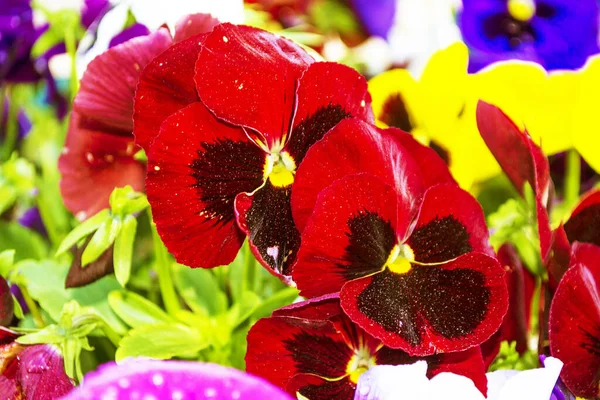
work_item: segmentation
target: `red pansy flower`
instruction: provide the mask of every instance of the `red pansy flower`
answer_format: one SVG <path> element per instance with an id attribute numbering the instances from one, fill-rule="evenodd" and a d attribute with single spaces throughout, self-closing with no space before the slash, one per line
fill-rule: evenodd
<path id="1" fill-rule="evenodd" d="M 522 132 L 507 115 L 497 107 L 479 100 L 477 107 L 477 123 L 480 134 L 488 147 L 509 179 L 520 194 L 524 195 L 525 183 L 529 183 L 535 194 L 537 219 L 542 259 L 547 260 L 552 244 L 552 235 L 548 213 L 548 201 L 552 183 L 550 179 L 549 162 L 539 146 L 534 143 L 527 131 Z"/>
<path id="2" fill-rule="evenodd" d="M 553 280 L 554 287 L 556 286 L 570 265 L 571 244 L 575 242 L 591 243 L 600 246 L 600 190 L 596 189 L 590 191 L 584 195 L 566 223 L 559 225 L 553 233 L 553 239 L 551 251 L 547 261 L 547 267 Z"/>
<path id="3" fill-rule="evenodd" d="M 43 344 L 26 346 L 18 344 L 14 340 L 21 335 L 8 329 L 0 327 L 0 392 L 4 399 L 43 400 L 54 400 L 66 394 L 75 387 L 74 382 L 65 374 L 63 357 L 55 346 Z"/>
<path id="4" fill-rule="evenodd" d="M 294 185 L 296 170 L 301 164 L 308 149 L 344 118 L 354 117 L 373 120 L 366 80 L 355 71 L 337 63 L 316 62 L 302 49 L 290 41 L 252 27 L 221 24 L 208 35 L 194 37 L 173 47 L 155 59 L 143 72 L 136 96 L 134 120 L 136 141 L 148 151 L 147 191 L 157 228 L 167 247 L 181 263 L 195 267 L 213 267 L 230 263 L 234 259 L 246 235 L 256 257 L 270 272 L 288 282 L 300 243 L 300 235 L 292 219 L 290 198 Z"/>
<path id="5" fill-rule="evenodd" d="M 351 321 L 342 311 L 338 297 L 334 295 L 303 302 L 275 311 L 272 317 L 259 320 L 251 329 L 248 335 L 248 349 L 246 357 L 247 371 L 263 377 L 294 395 L 298 392 L 311 400 L 331 399 L 348 400 L 353 399 L 359 376 L 374 365 L 389 365 L 412 364 L 421 358 L 428 362 L 428 375 L 432 377 L 442 372 L 450 372 L 463 375 L 473 380 L 481 392 L 485 394 L 487 383 L 481 352 L 478 347 L 462 352 L 432 355 L 424 358 L 412 357 L 403 351 L 387 347 Z"/>
<path id="6" fill-rule="evenodd" d="M 553 355 L 564 362 L 561 377 L 566 386 L 577 396 L 587 398 L 595 398 L 600 395 L 600 297 L 600 247 L 589 243 L 582 243 L 576 242 L 573 246 L 569 268 L 560 281 L 550 308 L 549 329 L 550 348 Z"/>
<path id="7" fill-rule="evenodd" d="M 60 187 L 64 203 L 81 220 L 95 214 L 102 209 L 108 207 L 108 198 L 115 187 L 131 186 L 137 191 L 144 191 L 145 165 L 134 159 L 135 148 L 133 138 L 133 102 L 135 89 L 142 69 L 156 56 L 161 53 L 175 42 L 201 30 L 211 29 L 218 22 L 209 16 L 200 14 L 186 17 L 178 22 L 174 39 L 165 27 L 147 36 L 137 37 L 114 47 L 95 58 L 88 66 L 81 81 L 81 87 L 75 98 L 65 145 L 59 160 L 58 166 L 62 176 Z"/>
<path id="8" fill-rule="evenodd" d="M 310 150 L 298 173 L 298 182 L 303 190 L 292 205 L 301 209 L 311 209 L 301 203 L 311 198 L 310 191 L 319 193 L 313 213 L 302 232 L 302 245 L 293 276 L 303 296 L 313 297 L 340 291 L 341 306 L 349 317 L 371 335 L 380 339 L 386 346 L 403 349 L 410 354 L 422 356 L 440 352 L 465 350 L 483 342 L 497 330 L 507 309 L 507 296 L 504 273 L 488 243 L 488 234 L 481 208 L 474 198 L 453 183 L 434 184 L 428 187 L 424 182 L 434 181 L 424 163 L 414 160 L 398 139 L 407 134 L 394 129 L 383 131 L 357 120 L 342 122 Z M 338 171 L 359 172 L 336 180 L 324 190 L 314 183 L 332 178 L 310 180 L 307 175 L 329 173 L 329 162 L 338 163 Z M 321 154 L 329 154 L 330 161 L 322 161 Z"/>

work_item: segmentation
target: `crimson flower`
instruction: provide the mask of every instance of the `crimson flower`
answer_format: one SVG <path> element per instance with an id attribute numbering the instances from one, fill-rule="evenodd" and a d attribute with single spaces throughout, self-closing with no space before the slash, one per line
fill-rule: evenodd
<path id="1" fill-rule="evenodd" d="M 107 207 L 109 197 L 114 188 L 129 185 L 137 191 L 144 191 L 145 165 L 134 158 L 135 149 L 133 137 L 133 102 L 135 89 L 142 69 L 156 56 L 161 53 L 174 43 L 203 30 L 210 29 L 218 22 L 213 19 L 207 26 L 207 15 L 199 14 L 183 18 L 177 25 L 174 38 L 167 28 L 161 28 L 152 34 L 131 39 L 112 48 L 95 58 L 88 66 L 81 81 L 81 87 L 75 98 L 65 145 L 58 162 L 58 166 L 62 176 L 60 187 L 63 200 L 67 208 L 82 220 Z"/>
<path id="2" fill-rule="evenodd" d="M 432 377 L 442 372 L 450 372 L 466 376 L 471 379 L 484 395 L 487 390 L 487 383 L 481 351 L 476 347 L 462 352 L 438 354 L 423 358 L 413 357 L 401 350 L 389 348 L 355 324 L 343 313 L 337 295 L 330 295 L 289 306 L 275 311 L 271 317 L 259 320 L 251 329 L 248 335 L 248 349 L 246 357 L 247 371 L 262 377 L 293 395 L 297 392 L 312 400 L 326 400 L 330 399 L 349 400 L 354 398 L 356 385 L 361 374 L 376 365 L 390 365 L 411 364 L 422 358 L 428 362 L 428 376 Z"/>
<path id="3" fill-rule="evenodd" d="M 336 63 L 316 62 L 300 47 L 285 39 L 255 28 L 223 24 L 217 26 L 210 34 L 193 37 L 174 46 L 158 57 L 143 71 L 136 95 L 134 116 L 136 141 L 147 150 L 148 158 L 147 192 L 158 231 L 169 250 L 179 262 L 194 267 L 213 267 L 230 263 L 235 257 L 246 235 L 256 258 L 272 273 L 288 283 L 300 243 L 300 234 L 293 221 L 290 204 L 297 169 L 302 163 L 308 149 L 340 121 L 350 117 L 373 120 L 366 80 L 352 69 Z"/>
<path id="4" fill-rule="evenodd" d="M 300 225 L 306 210 L 314 209 L 302 232 L 302 245 L 293 276 L 303 296 L 314 297 L 340 291 L 341 306 L 350 319 L 389 347 L 402 349 L 412 355 L 423 356 L 440 352 L 465 350 L 483 342 L 497 330 L 507 309 L 507 294 L 504 273 L 488 243 L 488 234 L 481 208 L 474 198 L 446 178 L 447 170 L 434 168 L 445 164 L 434 152 L 418 144 L 406 133 L 393 128 L 385 131 L 358 120 L 348 120 L 341 123 L 310 150 L 298 173 L 298 190 L 291 202 Z"/>
<path id="5" fill-rule="evenodd" d="M 573 244 L 569 268 L 565 273 L 558 286 L 550 308 L 549 327 L 550 348 L 552 355 L 558 358 L 564 362 L 561 377 L 565 385 L 577 396 L 585 398 L 597 398 L 600 394 L 600 303 L 598 299 L 600 283 L 600 247 L 590 243 L 581 243 L 577 242 Z"/>
<path id="6" fill-rule="evenodd" d="M 21 335 L 5 328 L 0 327 L 0 392 L 4 399 L 45 400 L 54 400 L 66 394 L 75 386 L 73 381 L 67 376 L 64 370 L 64 361 L 59 349 L 52 345 L 42 344 L 26 346 L 16 343 L 15 339 Z"/>

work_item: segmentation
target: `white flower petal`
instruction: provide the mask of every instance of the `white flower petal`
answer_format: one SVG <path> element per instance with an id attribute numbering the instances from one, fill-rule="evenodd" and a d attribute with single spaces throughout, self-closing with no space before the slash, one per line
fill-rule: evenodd
<path id="1" fill-rule="evenodd" d="M 488 383 L 492 381 L 494 388 L 494 392 L 490 391 L 488 400 L 548 400 L 559 377 L 563 364 L 560 360 L 549 356 L 545 361 L 545 368 L 541 368 L 523 371 L 512 371 L 512 373 L 505 371 L 497 371 L 487 374 L 488 378 Z M 495 390 L 497 386 L 503 378 L 505 382 L 499 390 Z"/>
<path id="2" fill-rule="evenodd" d="M 381 365 L 373 367 L 363 374 L 359 379 L 355 394 L 354 400 L 391 400 L 395 399 L 418 400 L 423 400 L 427 399 L 427 394 L 429 381 L 426 375 L 427 371 L 427 363 L 424 361 L 419 361 L 413 364 L 393 366 L 389 365 Z"/>
<path id="3" fill-rule="evenodd" d="M 475 386 L 472 380 L 463 376 L 447 372 L 436 375 L 430 380 L 428 398 L 432 400 L 436 399 L 453 400 L 485 400 L 485 398 L 479 390 Z"/>

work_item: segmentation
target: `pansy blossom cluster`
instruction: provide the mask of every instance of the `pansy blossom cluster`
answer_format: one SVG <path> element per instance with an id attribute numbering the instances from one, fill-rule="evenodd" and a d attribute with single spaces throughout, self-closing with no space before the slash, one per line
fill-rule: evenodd
<path id="1" fill-rule="evenodd" d="M 352 398 L 359 374 L 375 364 L 404 364 L 421 357 L 429 361 L 431 374 L 464 363 L 481 391 L 485 392 L 484 368 L 479 346 L 499 328 L 508 305 L 504 272 L 491 249 L 483 213 L 477 201 L 455 183 L 441 157 L 400 130 L 375 128 L 365 78 L 341 64 L 316 61 L 292 42 L 255 28 L 221 23 L 209 33 L 197 35 L 176 44 L 152 60 L 141 72 L 134 103 L 134 133 L 136 142 L 145 149 L 148 159 L 146 188 L 156 227 L 167 247 L 179 262 L 194 267 L 214 267 L 232 262 L 246 237 L 254 254 L 263 266 L 309 299 L 328 295 L 326 303 L 310 300 L 297 311 L 285 311 L 257 324 L 250 332 L 246 367 L 292 393 L 306 393 L 308 398 Z M 266 341 L 274 340 L 279 350 L 272 355 L 286 365 L 284 375 L 274 363 L 265 362 Z M 329 360 L 305 360 L 309 353 L 320 353 Z"/>

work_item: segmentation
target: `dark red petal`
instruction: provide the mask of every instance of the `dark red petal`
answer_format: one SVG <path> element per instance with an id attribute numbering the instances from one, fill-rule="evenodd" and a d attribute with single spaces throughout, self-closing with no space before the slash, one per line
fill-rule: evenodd
<path id="1" fill-rule="evenodd" d="M 54 400 L 66 394 L 75 387 L 74 383 L 66 374 L 64 370 L 64 362 L 59 350 L 54 345 L 35 345 L 27 346 L 19 355 L 19 361 L 18 380 L 25 398 L 27 399 L 46 400 Z"/>
<path id="2" fill-rule="evenodd" d="M 133 121 L 136 144 L 148 151 L 151 143 L 159 133 L 160 127 L 164 120 L 172 114 L 199 100 L 194 83 L 195 64 L 206 34 L 202 34 L 185 40 L 172 46 L 158 56 L 144 68 L 141 74 L 135 95 Z"/>
<path id="3" fill-rule="evenodd" d="M 294 394 L 297 392 L 306 398 L 312 400 L 352 400 L 354 397 L 356 386 L 348 377 L 334 381 L 329 381 L 314 375 L 304 374 L 300 374 L 293 377 L 287 385 L 288 392 Z"/>
<path id="4" fill-rule="evenodd" d="M 314 320 L 330 320 L 343 315 L 339 302 L 339 294 L 330 294 L 297 303 L 292 304 L 274 311 L 272 316 L 284 316 L 309 319 Z"/>
<path id="5" fill-rule="evenodd" d="M 594 190 L 586 195 L 574 211 L 564 227 L 567 236 L 570 242 L 576 241 L 590 243 L 600 246 L 600 190 Z"/>
<path id="6" fill-rule="evenodd" d="M 3 345 L 11 343 L 17 338 L 22 335 L 18 333 L 7 328 L 0 326 L 0 345 Z"/>
<path id="7" fill-rule="evenodd" d="M 294 158 L 297 165 L 301 163 L 309 148 L 318 141 L 331 129 L 343 119 L 353 117 L 373 123 L 373 113 L 371 107 L 371 97 L 367 89 L 367 81 L 352 68 L 340 64 L 329 62 L 320 62 L 310 65 L 300 80 L 297 92 L 297 107 L 291 135 L 285 148 Z"/>
<path id="8" fill-rule="evenodd" d="M 269 149 L 285 143 L 285 137 L 289 132 L 294 110 L 298 80 L 307 67 L 314 61 L 304 50 L 292 42 L 268 32 L 247 26 L 238 26 L 230 24 L 221 24 L 214 28 L 213 32 L 208 36 L 197 60 L 195 80 L 198 93 L 203 102 L 216 116 L 236 125 L 250 128 L 258 133 Z"/>
<path id="9" fill-rule="evenodd" d="M 381 178 L 384 182 L 395 186 L 400 197 L 403 209 L 407 210 L 406 215 L 398 215 L 403 218 L 402 224 L 407 226 L 413 219 L 422 198 L 423 188 L 418 167 L 407 151 L 402 148 L 395 135 L 385 130 L 379 129 L 372 125 L 356 119 L 347 119 L 342 121 L 321 140 L 310 148 L 305 159 L 297 170 L 292 197 L 292 208 L 294 219 L 299 230 L 303 231 L 315 207 L 319 193 L 337 180 L 347 175 L 366 172 Z M 398 226 L 398 230 L 406 229 Z"/>
<path id="10" fill-rule="evenodd" d="M 587 398 L 593 398 L 600 395 L 599 389 L 600 379 L 600 302 L 598 298 L 598 289 L 600 285 L 600 247 L 591 244 L 575 243 L 573 247 L 571 266 L 564 275 L 557 289 L 550 308 L 549 327 L 550 348 L 553 355 L 565 363 L 560 376 L 566 385 L 576 396 Z"/>
<path id="11" fill-rule="evenodd" d="M 58 162 L 58 167 L 61 174 L 60 189 L 65 206 L 81 220 L 86 218 L 109 206 L 108 199 L 114 188 L 129 185 L 136 191 L 144 191 L 144 165 L 133 158 L 134 143 L 131 137 L 115 135 L 94 128 L 93 122 L 90 129 L 89 121 L 74 111 L 71 118 L 65 146 Z"/>
<path id="12" fill-rule="evenodd" d="M 400 143 L 417 163 L 425 189 L 438 184 L 457 184 L 452 176 L 445 161 L 431 147 L 425 146 L 416 141 L 411 134 L 395 128 L 391 128 L 386 131 L 394 135 Z"/>
<path id="13" fill-rule="evenodd" d="M 485 397 L 487 394 L 487 383 L 486 370 L 480 347 L 477 346 L 465 351 L 441 354 L 439 355 L 431 356 L 431 358 L 436 358 L 436 362 L 429 362 L 428 376 L 432 377 L 440 373 L 448 372 L 464 376 L 471 379 Z"/>
<path id="14" fill-rule="evenodd" d="M 230 263 L 235 257 L 245 237 L 235 224 L 234 201 L 236 195 L 241 192 L 254 190 L 261 185 L 265 155 L 241 130 L 221 123 L 199 102 L 190 105 L 167 119 L 162 126 L 160 135 L 155 139 L 148 155 L 149 159 L 147 185 L 148 198 L 158 230 L 166 246 L 179 262 L 194 267 L 208 268 Z"/>
<path id="15" fill-rule="evenodd" d="M 469 193 L 452 184 L 433 186 L 425 193 L 416 224 L 407 242 L 414 252 L 415 260 L 424 263 L 434 263 L 447 261 L 472 251 L 484 253 L 493 257 L 494 253 L 489 244 L 489 237 L 484 215 L 480 205 Z"/>
<path id="16" fill-rule="evenodd" d="M 281 279 L 287 284 L 291 284 L 291 272 L 296 260 L 298 250 L 300 246 L 300 235 L 293 221 L 290 203 L 291 191 L 291 186 L 283 187 L 277 187 L 271 184 L 269 179 L 263 187 L 253 193 L 240 193 L 235 200 L 235 209 L 238 225 L 243 232 L 248 236 L 250 247 L 259 262 L 270 272 Z"/>
<path id="17" fill-rule="evenodd" d="M 9 326 L 13 319 L 14 313 L 14 309 L 13 296 L 7 281 L 2 277 L 0 275 L 0 326 Z"/>
<path id="18" fill-rule="evenodd" d="M 177 43 L 196 35 L 209 32 L 220 23 L 219 20 L 213 17 L 209 14 L 198 13 L 185 16 L 178 21 L 175 27 L 174 42 Z"/>
<path id="19" fill-rule="evenodd" d="M 477 122 L 480 133 L 490 150 L 519 193 L 523 194 L 524 184 L 528 182 L 536 195 L 536 207 L 542 259 L 546 259 L 551 248 L 552 236 L 548 214 L 546 210 L 550 187 L 550 182 L 549 162 L 539 146 L 535 144 L 526 132 L 521 132 L 517 126 L 499 108 L 479 100 L 477 108 Z"/>
<path id="20" fill-rule="evenodd" d="M 563 224 L 562 223 L 554 230 L 553 235 L 552 248 L 547 261 L 546 259 L 546 264 L 549 274 L 550 282 L 553 288 L 556 288 L 562 277 L 567 270 L 570 264 L 571 246 Z"/>
<path id="21" fill-rule="evenodd" d="M 525 280 L 525 269 L 521 261 L 515 248 L 512 244 L 508 243 L 502 246 L 498 252 L 498 260 L 504 268 L 507 274 L 505 275 L 509 297 L 509 307 L 501 328 L 502 334 L 502 339 L 511 342 L 516 341 L 516 349 L 521 355 L 528 349 L 528 330 L 529 326 L 528 319 L 532 303 L 532 299 L 526 296 Z"/>
<path id="22" fill-rule="evenodd" d="M 79 249 L 74 245 L 73 252 L 73 260 L 65 281 L 65 288 L 81 287 L 94 282 L 114 272 L 113 257 L 114 246 L 111 246 L 94 261 L 85 266 L 82 266 L 82 255 L 88 244 L 91 239 L 91 235 Z"/>
<path id="23" fill-rule="evenodd" d="M 302 246 L 299 253 L 298 261 L 293 272 L 293 277 L 303 297 L 312 297 L 338 292 L 346 282 L 381 271 L 397 242 L 396 227 L 397 203 L 394 189 L 371 174 L 349 175 L 337 181 L 322 192 L 316 205 L 314 213 L 302 235 Z"/>
<path id="24" fill-rule="evenodd" d="M 133 131 L 133 101 L 135 89 L 142 69 L 156 56 L 168 48 L 172 43 L 172 39 L 168 29 L 162 28 L 147 36 L 137 37 L 108 50 L 94 59 L 88 66 L 81 81 L 81 86 L 74 102 L 74 110 L 82 115 L 102 123 L 108 127 L 129 132 Z"/>
<path id="25" fill-rule="evenodd" d="M 348 316 L 366 331 L 381 340 L 386 346 L 402 349 L 412 355 L 424 356 L 440 352 L 460 351 L 478 345 L 490 337 L 499 328 L 508 306 L 506 284 L 503 277 L 504 271 L 495 259 L 481 253 L 468 253 L 451 262 L 432 266 L 413 265 L 410 271 L 404 274 L 395 274 L 387 269 L 378 274 L 346 283 L 340 294 L 342 307 Z"/>
<path id="26" fill-rule="evenodd" d="M 312 374 L 327 378 L 338 378 L 345 375 L 347 366 L 353 355 L 353 350 L 347 345 L 331 323 L 324 321 L 313 321 L 305 319 L 288 317 L 272 317 L 259 320 L 250 330 L 247 337 L 248 347 L 246 355 L 246 368 L 247 372 L 263 377 L 278 386 L 285 389 L 290 379 L 297 374 Z"/>

